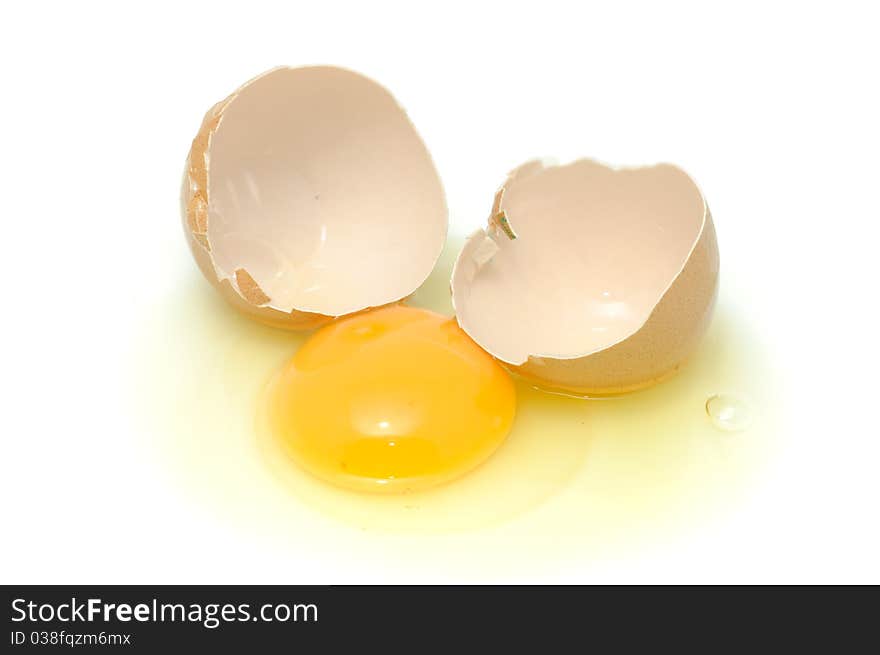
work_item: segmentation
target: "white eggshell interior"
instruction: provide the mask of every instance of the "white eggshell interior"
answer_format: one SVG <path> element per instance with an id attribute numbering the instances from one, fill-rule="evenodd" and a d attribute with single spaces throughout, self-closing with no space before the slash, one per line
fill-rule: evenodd
<path id="1" fill-rule="evenodd" d="M 504 362 L 519 366 L 531 356 L 567 359 L 584 356 L 610 347 L 638 331 L 685 264 L 702 231 L 706 209 L 701 193 L 683 171 L 669 164 L 635 169 L 614 169 L 587 159 L 567 165 L 546 167 L 532 162 L 512 174 L 503 188 L 497 209 L 503 211 L 517 238 L 511 241 L 500 229 L 481 230 L 467 242 L 453 273 L 453 296 L 459 323 L 479 344 Z"/>
<path id="2" fill-rule="evenodd" d="M 297 310 L 336 316 L 395 301 L 412 293 L 432 270 L 446 239 L 447 209 L 441 184 L 428 152 L 403 110 L 383 87 L 356 73 L 332 67 L 278 68 L 250 82 L 233 95 L 210 142 L 208 158 L 208 240 L 217 277 L 235 282 L 235 272 L 244 268 L 269 299 L 267 306 L 286 312 Z"/>

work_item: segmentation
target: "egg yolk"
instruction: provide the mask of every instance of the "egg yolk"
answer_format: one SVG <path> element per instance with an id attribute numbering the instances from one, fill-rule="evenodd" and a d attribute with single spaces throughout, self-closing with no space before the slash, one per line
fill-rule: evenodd
<path id="1" fill-rule="evenodd" d="M 319 330 L 301 348 L 271 384 L 268 397 L 271 428 L 291 456 L 305 469 L 328 482 L 358 490 L 383 491 L 412 491 L 443 483 L 463 474 L 480 464 L 502 443 L 512 424 L 515 412 L 515 388 L 508 374 L 461 330 L 455 320 L 421 309 L 395 305 L 344 318 Z"/>

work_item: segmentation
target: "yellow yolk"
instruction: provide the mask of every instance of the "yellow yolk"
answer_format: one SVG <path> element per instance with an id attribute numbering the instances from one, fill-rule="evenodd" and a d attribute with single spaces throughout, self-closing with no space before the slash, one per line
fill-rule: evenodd
<path id="1" fill-rule="evenodd" d="M 321 329 L 302 346 L 269 388 L 269 416 L 273 432 L 300 466 L 331 483 L 359 490 L 380 491 L 414 491 L 459 477 L 482 462 L 501 444 L 511 427 L 515 411 L 515 387 L 506 372 L 459 328 L 455 320 L 421 309 L 395 305 L 344 318 Z"/>

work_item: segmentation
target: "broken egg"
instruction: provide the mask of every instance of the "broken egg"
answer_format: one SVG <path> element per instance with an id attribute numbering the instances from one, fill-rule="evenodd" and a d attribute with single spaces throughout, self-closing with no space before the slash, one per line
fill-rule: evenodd
<path id="1" fill-rule="evenodd" d="M 581 395 L 619 394 L 647 386 L 672 375 L 692 352 L 708 326 L 718 286 L 719 256 L 713 222 L 702 194 L 687 174 L 670 164 L 633 168 L 613 168 L 588 159 L 565 165 L 530 162 L 512 172 L 497 193 L 487 229 L 472 234 L 459 256 L 452 275 L 452 298 L 459 324 L 479 345 L 503 363 L 538 386 Z"/>
<path id="2" fill-rule="evenodd" d="M 447 209 L 443 189 L 430 155 L 404 111 L 386 89 L 357 73 L 334 67 L 276 68 L 252 79 L 208 111 L 188 156 L 182 194 L 183 225 L 194 257 L 205 276 L 235 308 L 267 324 L 296 329 L 314 328 L 336 317 L 395 302 L 411 294 L 429 275 L 441 252 L 447 233 Z"/>
<path id="3" fill-rule="evenodd" d="M 422 309 L 400 305 L 392 305 L 336 321 L 314 333 L 273 380 L 267 392 L 267 411 L 272 432 L 292 459 L 315 476 L 342 487 L 370 492 L 413 492 L 455 479 L 482 463 L 501 445 L 511 428 L 515 416 L 516 396 L 513 382 L 501 366 L 462 332 L 454 319 Z"/>

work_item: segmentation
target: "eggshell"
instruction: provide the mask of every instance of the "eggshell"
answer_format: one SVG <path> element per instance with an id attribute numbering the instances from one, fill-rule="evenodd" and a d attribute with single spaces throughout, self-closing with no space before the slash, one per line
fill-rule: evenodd
<path id="1" fill-rule="evenodd" d="M 428 277 L 444 245 L 447 227 L 447 209 L 443 189 L 429 153 L 402 108 L 384 88 L 357 73 L 334 67 L 276 68 L 249 81 L 207 112 L 188 155 L 181 196 L 185 234 L 200 270 L 230 304 L 255 319 L 284 328 L 310 329 L 339 316 L 397 301 L 411 294 Z"/>
<path id="2" fill-rule="evenodd" d="M 477 343 L 511 369 L 537 385 L 581 395 L 604 395 L 625 392 L 648 386 L 674 373 L 694 350 L 710 321 L 718 287 L 719 255 L 712 217 L 699 189 L 683 171 L 669 164 L 635 168 L 615 168 L 590 160 L 580 160 L 561 167 L 532 161 L 512 172 L 497 193 L 487 229 L 477 231 L 467 241 L 452 272 L 452 294 L 459 324 Z"/>

